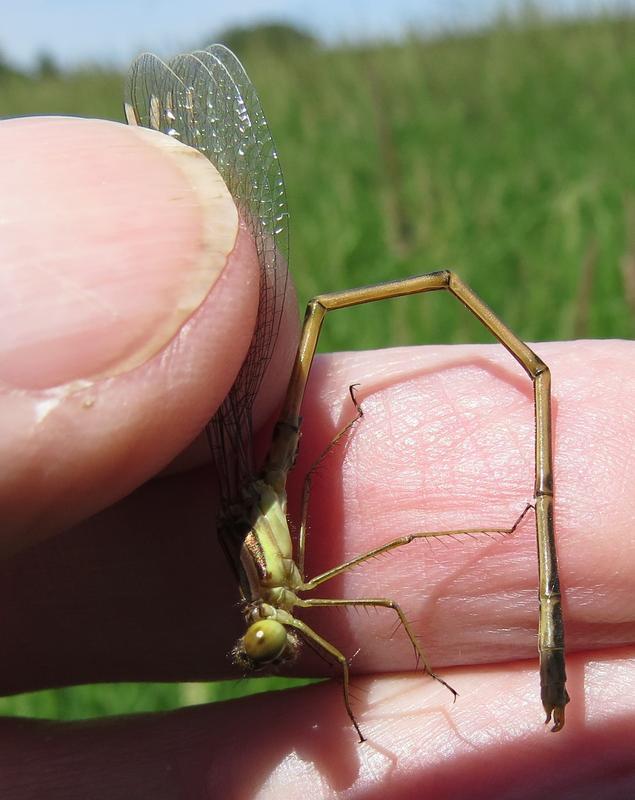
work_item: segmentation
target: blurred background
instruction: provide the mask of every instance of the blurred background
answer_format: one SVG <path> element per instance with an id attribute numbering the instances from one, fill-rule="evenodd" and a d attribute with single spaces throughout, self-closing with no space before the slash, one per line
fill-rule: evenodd
<path id="1" fill-rule="evenodd" d="M 82 3 L 72 0 L 26 2 L 3 9 L 0 36 L 0 116 L 67 114 L 123 120 L 122 93 L 126 65 L 139 51 L 150 50 L 165 58 L 221 40 L 237 53 L 256 86 L 276 142 L 286 182 L 291 222 L 291 267 L 302 304 L 313 294 L 449 267 L 455 269 L 523 339 L 530 340 L 635 336 L 635 2 L 524 3 L 487 0 L 449 4 L 434 0 L 348 3 L 245 2 L 233 10 L 203 1 Z M 447 296 L 428 295 L 354 310 L 328 321 L 323 348 L 353 349 L 409 343 L 490 341 L 488 334 Z M 0 713 L 68 718 L 169 708 L 272 686 L 242 681 L 217 684 L 87 686 L 0 699 Z"/>

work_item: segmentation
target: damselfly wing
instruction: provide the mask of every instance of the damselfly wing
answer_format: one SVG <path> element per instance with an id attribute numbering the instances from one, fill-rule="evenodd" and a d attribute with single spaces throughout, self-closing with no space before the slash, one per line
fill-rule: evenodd
<path id="1" fill-rule="evenodd" d="M 241 64 L 225 46 L 217 44 L 207 49 L 180 55 L 166 63 L 153 54 L 142 54 L 132 63 L 127 79 L 125 108 L 128 122 L 160 131 L 202 152 L 217 169 L 234 198 L 242 221 L 247 225 L 256 247 L 260 266 L 260 294 L 257 320 L 247 357 L 228 396 L 209 426 L 210 442 L 219 471 L 223 500 L 227 505 L 239 501 L 244 487 L 255 475 L 252 446 L 252 412 L 254 401 L 273 353 L 281 322 L 288 275 L 288 214 L 284 182 L 273 140 L 258 97 Z"/>

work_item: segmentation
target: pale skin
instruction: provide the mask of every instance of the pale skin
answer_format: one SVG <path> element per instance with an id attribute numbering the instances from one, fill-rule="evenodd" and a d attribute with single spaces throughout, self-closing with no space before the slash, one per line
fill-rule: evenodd
<path id="1" fill-rule="evenodd" d="M 352 703 L 367 742 L 360 746 L 345 712 L 338 682 L 156 716 L 63 726 L 4 719 L 0 728 L 0 785 L 3 797 L 131 797 L 207 797 L 211 787 L 234 796 L 325 797 L 344 791 L 357 797 L 392 796 L 537 797 L 554 790 L 558 797 L 629 797 L 635 788 L 632 732 L 635 728 L 635 555 L 634 522 L 635 351 L 631 342 L 577 342 L 534 346 L 552 370 L 555 402 L 556 527 L 565 607 L 570 702 L 564 731 L 550 735 L 542 724 L 535 647 L 537 616 L 535 546 L 531 519 L 508 538 L 413 543 L 324 586 L 324 597 L 384 596 L 401 602 L 433 666 L 460 694 L 455 704 L 446 689 L 414 671 L 412 652 L 388 611 L 305 610 L 297 614 L 353 659 Z M 230 309 L 250 303 L 244 270 L 250 259 L 235 256 L 184 332 L 175 331 L 170 358 L 159 355 L 128 372 L 90 384 L 92 406 L 67 396 L 39 427 L 24 424 L 43 395 L 7 386 L 2 393 L 2 538 L 6 556 L 0 568 L 0 686 L 5 693 L 55 685 L 116 680 L 207 680 L 235 675 L 226 655 L 242 629 L 236 589 L 213 535 L 215 501 L 203 451 L 190 448 L 177 467 L 159 479 L 151 478 L 185 448 L 229 386 L 248 340 Z M 327 356 L 315 365 L 305 405 L 301 455 L 288 487 L 296 515 L 303 474 L 337 429 L 353 415 L 347 386 L 357 382 L 365 417 L 329 458 L 315 479 L 306 568 L 310 575 L 412 530 L 510 525 L 531 497 L 532 417 L 529 382 L 501 347 L 430 348 Z M 84 222 L 71 233 L 87 264 L 99 260 L 99 248 Z M 115 203 L 102 209 L 122 237 L 139 235 Z M 308 653 L 292 674 L 333 676 L 334 670 Z M 281 371 L 294 346 L 295 327 L 290 316 L 278 355 Z M 270 384 L 259 418 L 268 417 L 285 387 Z M 156 222 L 157 250 L 174 209 L 167 202 Z M 154 179 L 148 166 L 144 175 L 125 175 L 131 188 Z M 89 149 L 77 149 L 88 179 L 94 159 Z M 34 147 L 21 131 L 25 157 Z M 24 251 L 18 238 L 9 256 Z M 112 152 L 112 173 L 121 155 Z"/>

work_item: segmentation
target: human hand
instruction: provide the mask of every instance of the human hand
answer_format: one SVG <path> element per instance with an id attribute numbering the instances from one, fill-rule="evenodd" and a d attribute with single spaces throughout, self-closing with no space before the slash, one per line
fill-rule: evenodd
<path id="1" fill-rule="evenodd" d="M 224 266 L 208 296 L 201 275 L 198 295 L 183 291 L 188 269 L 204 255 L 200 210 L 203 201 L 174 165 L 129 130 L 111 124 L 71 121 L 80 139 L 60 122 L 12 121 L 14 142 L 3 146 L 21 166 L 13 178 L 3 170 L 5 224 L 0 244 L 5 303 L 2 368 L 2 545 L 7 556 L 1 570 L 0 683 L 5 692 L 104 680 L 204 680 L 235 675 L 225 655 L 240 631 L 236 589 L 215 540 L 213 480 L 195 449 L 162 477 L 149 480 L 191 442 L 225 394 L 249 344 L 257 266 L 245 241 Z M 537 615 L 535 546 L 530 520 L 509 539 L 414 544 L 342 577 L 329 596 L 388 596 L 402 603 L 434 666 L 460 693 L 457 701 L 423 674 L 413 674 L 413 653 L 389 615 L 322 610 L 305 619 L 345 652 L 353 654 L 355 709 L 368 743 L 358 745 L 335 683 L 158 715 L 68 725 L 5 720 L 2 725 L 0 782 L 3 797 L 204 797 L 215 794 L 321 797 L 354 789 L 357 795 L 424 796 L 536 796 L 555 785 L 560 796 L 625 797 L 633 787 L 634 574 L 632 434 L 635 382 L 630 342 L 539 345 L 536 349 L 553 370 L 556 426 L 556 523 L 565 605 L 571 702 L 564 731 L 550 736 L 542 726 L 534 643 Z M 313 573 L 412 530 L 510 524 L 532 494 L 532 411 L 529 383 L 500 347 L 436 348 L 325 356 L 315 365 L 305 406 L 301 456 L 288 490 L 296 498 L 303 472 L 351 412 L 346 387 L 358 382 L 365 415 L 346 444 L 334 452 L 316 480 L 307 567 Z M 291 314 L 272 372 L 284 375 L 296 341 Z M 258 418 L 268 418 L 285 387 L 269 384 Z M 329 668 L 308 653 L 297 672 L 331 675 Z M 180 320 L 173 317 L 174 295 L 190 297 Z M 43 195 L 47 183 L 55 188 L 55 205 Z"/>

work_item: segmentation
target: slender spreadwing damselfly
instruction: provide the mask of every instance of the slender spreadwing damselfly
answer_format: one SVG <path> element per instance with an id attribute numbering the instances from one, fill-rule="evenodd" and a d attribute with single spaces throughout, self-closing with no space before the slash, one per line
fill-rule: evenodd
<path id="1" fill-rule="evenodd" d="M 454 274 L 447 269 L 392 282 L 318 296 L 309 302 L 284 404 L 263 467 L 256 468 L 252 447 L 252 409 L 273 351 L 281 322 L 287 278 L 288 218 L 284 185 L 276 150 L 256 92 L 237 57 L 222 45 L 181 55 L 165 63 L 152 54 L 143 54 L 130 66 L 125 105 L 127 122 L 161 131 L 202 152 L 219 172 L 233 196 L 240 215 L 253 237 L 260 263 L 260 306 L 249 352 L 229 394 L 206 429 L 218 473 L 224 509 L 218 523 L 220 541 L 239 584 L 247 629 L 232 652 L 233 659 L 244 671 L 275 667 L 295 658 L 303 640 L 340 665 L 345 708 L 359 736 L 364 739 L 350 704 L 349 665 L 346 655 L 297 617 L 293 610 L 321 606 L 385 607 L 393 612 L 404 629 L 425 672 L 455 692 L 431 668 L 399 604 L 384 598 L 344 599 L 305 598 L 304 594 L 367 560 L 420 539 L 468 534 L 512 533 L 531 508 L 534 513 L 538 545 L 539 609 L 538 639 L 542 704 L 555 732 L 563 727 L 566 702 L 564 636 L 554 537 L 550 376 L 547 366 Z M 458 299 L 495 337 L 520 364 L 533 383 L 535 423 L 535 497 L 512 526 L 506 529 L 491 528 L 409 533 L 309 579 L 304 569 L 311 470 L 305 479 L 301 520 L 295 546 L 288 525 L 286 481 L 295 461 L 299 444 L 302 402 L 324 319 L 329 311 L 390 298 L 442 290 Z M 330 443 L 331 448 L 363 413 L 351 387 L 356 416 Z"/>

